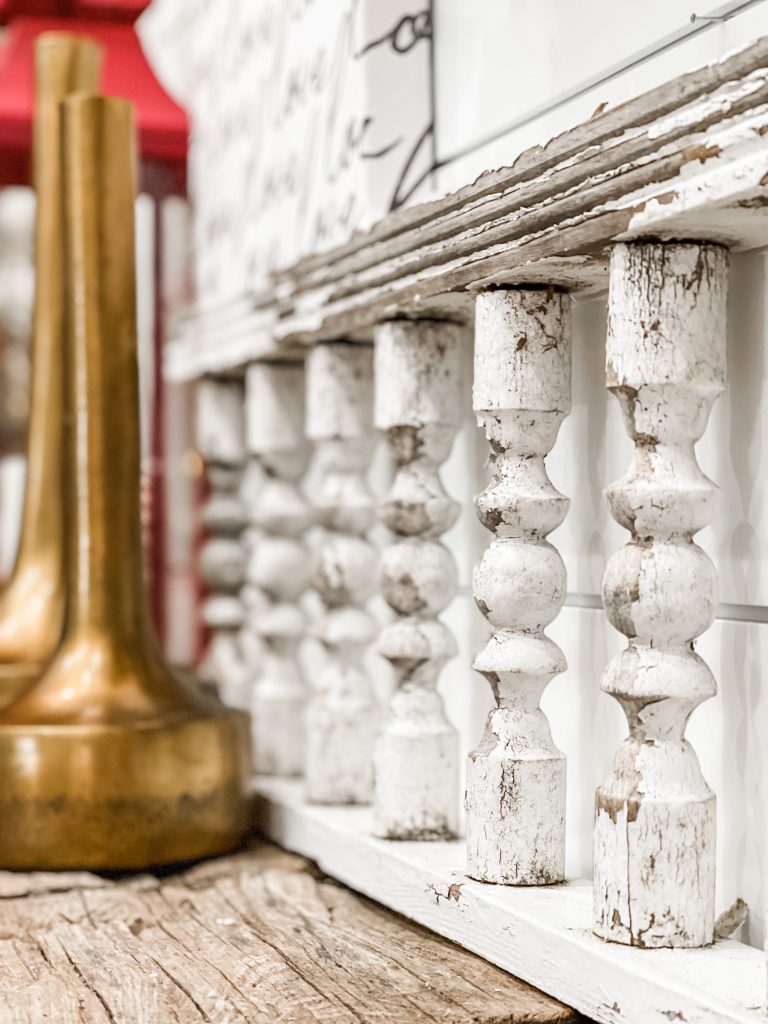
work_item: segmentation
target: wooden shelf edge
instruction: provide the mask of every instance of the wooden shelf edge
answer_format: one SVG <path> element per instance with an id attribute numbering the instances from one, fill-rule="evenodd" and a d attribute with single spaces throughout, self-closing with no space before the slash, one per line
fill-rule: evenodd
<path id="1" fill-rule="evenodd" d="M 730 939 L 701 950 L 643 950 L 602 942 L 591 933 L 592 904 L 591 883 L 585 880 L 570 881 L 558 887 L 518 888 L 488 885 L 470 880 L 463 874 L 464 842 L 416 843 L 379 840 L 369 835 L 370 809 L 355 807 L 313 807 L 305 804 L 300 780 L 258 777 L 254 781 L 256 821 L 263 833 L 281 846 L 314 860 L 326 873 L 359 892 L 442 935 L 603 1024 L 765 1024 L 765 960 L 762 951 Z"/>

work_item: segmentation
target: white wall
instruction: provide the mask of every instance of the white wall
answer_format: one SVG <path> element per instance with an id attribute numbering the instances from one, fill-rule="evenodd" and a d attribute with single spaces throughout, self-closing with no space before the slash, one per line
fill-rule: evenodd
<path id="1" fill-rule="evenodd" d="M 364 230 L 402 202 L 431 168 L 431 148 L 421 143 L 430 125 L 430 44 L 426 11 L 416 20 L 409 0 L 315 0 L 311 3 L 280 0 L 223 0 L 211 5 L 187 0 L 154 0 L 138 27 L 157 73 L 188 108 L 193 129 L 188 178 L 195 205 L 195 276 L 199 303 L 211 305 L 239 297 L 245 289 L 262 287 L 273 270 L 290 266 L 303 256 L 345 242 L 353 230 Z"/>

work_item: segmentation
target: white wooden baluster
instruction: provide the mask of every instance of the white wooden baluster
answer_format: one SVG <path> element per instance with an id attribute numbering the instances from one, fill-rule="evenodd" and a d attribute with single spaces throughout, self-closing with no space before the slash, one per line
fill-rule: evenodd
<path id="1" fill-rule="evenodd" d="M 265 647 L 262 669 L 254 684 L 251 707 L 255 768 L 260 773 L 285 775 L 301 774 L 304 762 L 304 715 L 307 695 L 298 660 L 298 645 L 305 628 L 305 617 L 296 602 L 308 583 L 308 554 L 300 539 L 312 520 L 311 510 L 297 487 L 307 463 L 307 447 L 304 437 L 304 366 L 294 362 L 252 363 L 246 371 L 246 430 L 248 451 L 257 457 L 266 475 L 247 516 L 260 532 L 250 550 L 246 576 L 254 590 L 254 616 Z"/>
<path id="2" fill-rule="evenodd" d="M 377 650 L 392 663 L 398 679 L 386 722 L 375 746 L 374 834 L 401 839 L 444 839 L 456 834 L 458 813 L 458 734 L 447 719 L 436 686 L 441 667 L 458 652 L 453 634 L 436 616 L 451 602 L 457 587 L 455 559 L 438 539 L 456 520 L 459 506 L 444 491 L 437 469 L 449 455 L 460 421 L 461 399 L 460 359 L 463 330 L 455 325 L 438 321 L 391 321 L 375 328 L 375 425 L 384 430 L 396 468 L 393 484 L 381 507 L 381 520 L 400 538 L 386 548 L 382 557 L 382 596 L 400 617 L 383 631 Z"/>
<path id="3" fill-rule="evenodd" d="M 209 646 L 197 672 L 202 680 L 216 685 L 223 702 L 241 707 L 244 670 L 237 638 L 244 616 L 239 594 L 243 579 L 243 552 L 240 537 L 244 524 L 243 511 L 238 492 L 245 455 L 243 421 L 243 385 L 241 379 L 208 377 L 199 381 L 197 391 L 197 445 L 206 464 L 210 493 L 203 508 L 202 523 L 207 535 L 201 551 L 200 564 L 201 577 L 208 592 L 202 607 L 202 619 L 211 632 Z"/>
<path id="4" fill-rule="evenodd" d="M 314 441 L 318 484 L 313 503 L 319 522 L 328 531 L 318 553 L 318 564 L 313 581 L 327 608 L 315 631 L 330 656 L 307 712 L 306 794 L 310 803 L 366 803 L 371 800 L 373 781 L 373 748 L 379 717 L 371 683 L 362 665 L 363 653 L 376 634 L 376 624 L 364 605 L 377 586 L 378 557 L 375 549 L 365 537 L 376 516 L 374 500 L 365 480 L 374 444 L 372 425 L 373 374 L 371 345 L 343 342 L 316 344 L 307 357 L 307 436 Z"/>
<path id="5" fill-rule="evenodd" d="M 716 487 L 697 466 L 693 447 L 705 429 L 711 406 L 724 387 L 727 251 L 715 245 L 639 243 L 615 246 L 611 261 L 607 355 L 608 387 L 619 400 L 635 450 L 630 472 L 606 491 L 612 514 L 632 534 L 629 543 L 609 560 L 603 583 L 604 605 L 611 624 L 630 639 L 628 647 L 607 666 L 602 687 L 619 701 L 629 721 L 629 736 L 619 747 L 611 776 L 597 792 L 595 839 L 595 932 L 606 939 L 644 947 L 705 945 L 713 939 L 715 859 L 715 797 L 703 779 L 695 752 L 683 736 L 690 713 L 717 690 L 710 669 L 693 650 L 693 640 L 711 625 L 716 604 L 716 572 L 710 559 L 691 539 L 712 518 Z"/>
<path id="6" fill-rule="evenodd" d="M 240 600 L 242 608 L 242 624 L 239 634 L 239 652 L 243 667 L 240 708 L 250 712 L 255 684 L 264 666 L 265 646 L 261 631 L 262 614 L 270 607 L 270 600 L 264 591 L 249 580 L 246 570 L 243 585 L 240 592 Z M 245 566 L 247 570 L 263 532 L 253 518 L 266 475 L 258 456 L 249 453 L 247 462 L 242 474 L 240 496 L 245 523 L 241 538 Z"/>
<path id="7" fill-rule="evenodd" d="M 548 884 L 563 880 L 564 864 L 566 767 L 564 755 L 554 746 L 547 718 L 538 703 L 547 684 L 567 666 L 562 651 L 543 631 L 561 609 L 566 593 L 566 572 L 559 552 L 545 539 L 564 519 L 570 502 L 552 486 L 543 463 L 571 406 L 570 297 L 550 290 L 522 289 L 490 291 L 477 297 L 473 406 L 491 444 L 492 481 L 476 500 L 480 522 L 495 534 L 474 574 L 473 595 L 494 632 L 473 665 L 490 682 L 497 705 L 489 714 L 483 739 L 468 758 L 466 786 L 468 873 L 475 878 L 498 883 L 525 885 Z"/>

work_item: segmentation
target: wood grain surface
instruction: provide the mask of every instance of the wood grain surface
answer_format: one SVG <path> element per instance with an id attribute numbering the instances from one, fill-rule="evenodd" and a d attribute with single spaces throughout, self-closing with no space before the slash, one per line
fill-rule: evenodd
<path id="1" fill-rule="evenodd" d="M 5 1024 L 197 1024 L 204 1021 L 214 1024 L 360 1024 L 364 1022 L 465 1024 L 562 1024 L 579 1019 L 573 1011 L 471 954 L 320 876 L 309 861 L 258 843 L 246 851 L 161 877 L 144 874 L 112 879 L 82 873 L 22 875 L 0 872 L 0 1023 Z"/>

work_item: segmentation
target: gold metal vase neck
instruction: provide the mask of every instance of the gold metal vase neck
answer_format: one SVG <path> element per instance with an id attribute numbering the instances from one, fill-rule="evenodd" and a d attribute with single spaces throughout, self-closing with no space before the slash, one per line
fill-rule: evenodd
<path id="1" fill-rule="evenodd" d="M 27 473 L 19 548 L 12 576 L 0 597 L 0 707 L 6 705 L 38 675 L 54 651 L 61 636 L 63 605 L 62 458 L 62 338 L 64 301 L 60 124 L 59 104 L 64 97 L 79 90 L 96 91 L 101 63 L 101 47 L 89 40 L 61 33 L 44 33 L 38 38 L 35 51 L 36 110 L 34 123 L 33 172 L 37 200 L 35 238 L 35 296 L 33 317 L 30 416 L 27 441 Z"/>
<path id="2" fill-rule="evenodd" d="M 131 105 L 125 101 L 91 96 L 76 98 L 63 103 L 65 187 L 65 227 L 68 287 L 64 379 L 65 443 L 64 447 L 66 563 L 64 644 L 85 630 L 102 632 L 116 647 L 135 646 L 145 641 L 150 629 L 143 583 L 141 537 L 138 501 L 140 472 L 135 277 L 131 270 L 135 256 L 134 220 L 135 160 Z"/>
<path id="3" fill-rule="evenodd" d="M 135 183 L 132 108 L 125 100 L 75 94 L 60 104 L 64 177 L 65 296 L 63 397 L 64 419 L 64 626 L 61 644 L 42 676 L 0 715 L 0 866 L 34 868 L 137 868 L 190 859 L 224 851 L 237 842 L 249 822 L 246 792 L 250 763 L 247 717 L 208 701 L 174 675 L 161 656 L 150 619 L 143 578 L 139 502 L 139 422 L 136 347 L 134 213 Z"/>

